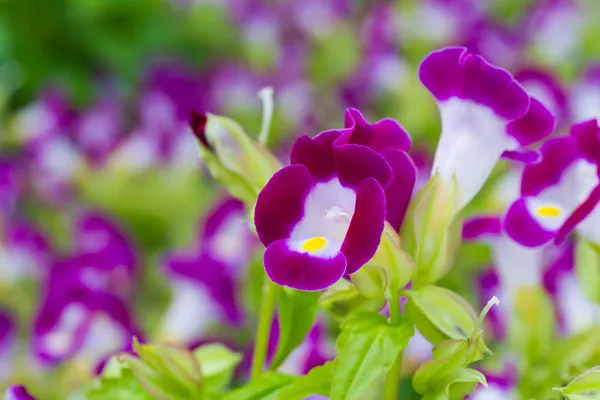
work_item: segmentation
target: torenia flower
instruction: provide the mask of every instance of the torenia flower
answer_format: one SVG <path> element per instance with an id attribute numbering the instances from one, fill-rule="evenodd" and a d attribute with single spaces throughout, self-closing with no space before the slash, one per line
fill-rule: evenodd
<path id="1" fill-rule="evenodd" d="M 536 142 L 548 136 L 554 128 L 555 120 L 551 113 L 537 100 L 529 96 L 523 87 L 519 85 L 507 71 L 489 64 L 482 56 L 470 53 L 464 47 L 448 47 L 431 53 L 421 63 L 419 73 L 422 83 L 436 97 L 441 116 L 442 131 L 434 161 L 432 173 L 439 174 L 444 181 L 448 182 L 455 178 L 460 192 L 460 209 L 469 203 L 482 187 L 504 151 L 510 151 Z"/>
<path id="2" fill-rule="evenodd" d="M 267 247 L 264 258 L 265 270 L 270 279 L 275 283 L 301 290 L 313 291 L 327 288 L 345 275 L 352 274 L 373 257 L 379 245 L 386 216 L 386 190 L 390 190 L 390 195 L 397 192 L 390 187 L 401 184 L 394 180 L 395 164 L 403 162 L 385 154 L 387 148 L 394 148 L 406 139 L 405 134 L 393 120 L 384 120 L 372 126 L 367 124 L 358 111 L 350 110 L 347 115 L 347 129 L 326 131 L 313 138 L 301 137 L 294 144 L 291 154 L 291 165 L 276 172 L 258 196 L 255 212 L 255 223 L 259 239 Z M 414 167 L 411 162 L 412 179 L 407 185 L 411 193 L 414 183 Z M 395 137 L 402 131 L 401 138 Z"/>
<path id="3" fill-rule="evenodd" d="M 29 394 L 25 387 L 21 386 L 12 386 L 7 388 L 4 396 L 4 400 L 37 400 Z"/>
<path id="4" fill-rule="evenodd" d="M 539 162 L 525 166 L 522 178 L 521 195 L 508 209 L 504 222 L 504 228 L 511 238 L 525 246 L 532 247 L 540 246 L 555 238 L 560 241 L 579 224 L 579 233 L 592 242 L 600 243 L 600 211 L 594 209 L 600 198 L 598 167 L 600 160 L 600 130 L 596 121 L 594 120 L 572 126 L 570 136 L 548 140 L 541 149 L 542 158 Z"/>
<path id="5" fill-rule="evenodd" d="M 26 276 L 39 276 L 44 275 L 50 267 L 52 259 L 51 249 L 45 236 L 33 226 L 24 221 L 9 221 L 5 226 L 2 239 L 0 243 L 0 282 L 12 283 Z"/>
<path id="6" fill-rule="evenodd" d="M 13 364 L 16 353 L 17 338 L 16 327 L 10 314 L 4 310 L 0 308 L 0 381 L 6 382 L 13 374 L 14 366 Z"/>

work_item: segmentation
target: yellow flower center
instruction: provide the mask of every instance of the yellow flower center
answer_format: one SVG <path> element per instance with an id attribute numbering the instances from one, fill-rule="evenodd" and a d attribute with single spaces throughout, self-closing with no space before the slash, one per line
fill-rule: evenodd
<path id="1" fill-rule="evenodd" d="M 560 215 L 561 215 L 561 211 L 558 207 L 554 206 L 546 205 L 538 208 L 536 211 L 539 216 L 546 217 L 556 217 Z"/>
<path id="2" fill-rule="evenodd" d="M 316 237 L 309 239 L 304 242 L 301 248 L 302 251 L 310 253 L 315 253 L 323 249 L 327 245 L 327 241 L 325 238 L 321 237 Z"/>

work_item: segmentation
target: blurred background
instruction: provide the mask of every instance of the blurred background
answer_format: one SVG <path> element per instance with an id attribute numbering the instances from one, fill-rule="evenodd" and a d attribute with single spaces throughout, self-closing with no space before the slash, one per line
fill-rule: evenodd
<path id="1" fill-rule="evenodd" d="M 264 86 L 275 87 L 275 114 L 268 146 L 286 162 L 288 148 L 296 137 L 342 126 L 345 107 L 358 107 L 372 122 L 385 116 L 397 119 L 413 135 L 413 156 L 424 183 L 439 134 L 438 114 L 432 96 L 421 86 L 416 73 L 419 62 L 431 50 L 448 45 L 464 45 L 510 72 L 557 115 L 560 133 L 572 122 L 600 116 L 600 13 L 600 2 L 593 0 L 174 0 L 0 0 L 0 355 L 0 386 L 25 382 L 40 399 L 80 398 L 92 375 L 109 355 L 128 347 L 132 333 L 144 339 L 169 339 L 191 346 L 216 337 L 245 352 L 249 346 L 261 277 L 260 255 L 241 204 L 231 199 L 211 180 L 198 155 L 195 139 L 186 125 L 190 110 L 207 111 L 236 119 L 252 137 L 259 133 L 262 106 L 256 93 Z M 489 260 L 489 251 L 475 246 L 445 280 L 445 284 L 477 303 L 476 276 Z M 483 199 L 472 204 L 472 212 L 491 207 Z"/>

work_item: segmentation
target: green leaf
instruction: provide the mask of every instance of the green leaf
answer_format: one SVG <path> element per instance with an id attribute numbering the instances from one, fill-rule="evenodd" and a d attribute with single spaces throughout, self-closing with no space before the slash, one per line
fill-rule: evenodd
<path id="1" fill-rule="evenodd" d="M 342 321 L 354 313 L 361 311 L 378 311 L 385 305 L 385 298 L 382 296 L 371 298 L 366 297 L 361 294 L 355 285 L 343 279 L 342 279 L 325 291 L 319 299 L 319 303 L 324 310 L 333 317 Z"/>
<path id="2" fill-rule="evenodd" d="M 287 288 L 283 288 L 280 292 L 278 304 L 279 332 L 279 341 L 277 351 L 273 359 L 270 369 L 274 370 L 282 364 L 293 350 L 301 344 L 310 330 L 314 325 L 318 309 L 319 292 L 304 292 Z"/>
<path id="3" fill-rule="evenodd" d="M 126 368 L 122 368 L 117 376 L 104 377 L 100 378 L 99 385 L 86 394 L 86 400 L 153 400 L 156 399 L 146 392 L 140 383 L 135 377 L 130 369 Z"/>
<path id="4" fill-rule="evenodd" d="M 360 312 L 349 317 L 342 327 L 342 331 L 336 343 L 338 355 L 333 364 L 333 376 L 330 400 L 348 400 L 359 399 L 372 382 L 384 374 L 392 367 L 397 356 L 407 345 L 410 338 L 414 333 L 412 325 L 405 321 L 396 326 L 390 326 L 386 318 L 377 312 Z"/>
<path id="5" fill-rule="evenodd" d="M 457 370 L 466 366 L 469 360 L 470 344 L 468 340 L 450 340 L 439 344 L 433 350 L 433 359 L 424 363 L 418 368 L 413 377 L 413 386 L 416 392 L 423 394 L 438 392 L 444 390 L 451 377 Z"/>
<path id="6" fill-rule="evenodd" d="M 554 388 L 554 390 L 560 393 L 570 400 L 587 400 L 600 399 L 600 366 L 591 369 L 578 376 L 565 387 L 561 388 Z"/>
<path id="7" fill-rule="evenodd" d="M 551 361 L 552 369 L 556 370 L 564 380 L 569 380 L 573 378 L 574 372 L 579 373 L 595 365 L 600 353 L 600 326 L 594 326 L 573 336 L 567 337 L 559 341 L 554 347 L 551 357 Z"/>
<path id="8" fill-rule="evenodd" d="M 467 339 L 473 332 L 477 325 L 477 316 L 471 305 L 463 298 L 457 294 L 447 289 L 429 285 L 408 292 L 409 300 L 406 305 L 405 314 L 415 325 L 425 338 L 433 344 L 437 344 L 449 339 Z"/>
<path id="9" fill-rule="evenodd" d="M 309 371 L 307 375 L 297 377 L 292 384 L 281 391 L 278 397 L 278 400 L 302 400 L 311 395 L 317 395 L 329 396 L 331 391 L 331 385 L 333 369 L 333 362 L 328 362 L 320 366 L 315 367 Z"/>
<path id="10" fill-rule="evenodd" d="M 246 385 L 231 392 L 224 396 L 221 400 L 276 400 L 281 390 L 292 383 L 294 378 L 292 376 L 271 372 L 266 372 L 257 379 L 250 382 Z"/>
<path id="11" fill-rule="evenodd" d="M 237 366 L 243 357 L 240 354 L 232 351 L 227 346 L 216 343 L 201 346 L 194 351 L 193 355 L 198 362 L 202 373 L 202 381 L 203 385 L 212 391 L 222 391 L 228 385 Z"/>
<path id="12" fill-rule="evenodd" d="M 578 281 L 585 296 L 591 301 L 597 304 L 600 304 L 600 249 L 592 243 L 588 242 L 581 238 L 578 238 L 576 243 L 575 264 Z"/>
<path id="13" fill-rule="evenodd" d="M 539 287 L 525 287 L 516 292 L 514 305 L 515 313 L 509 329 L 509 337 L 516 355 L 521 358 L 521 362 L 526 363 L 525 367 L 534 365 L 541 362 L 545 363 L 551 355 L 555 349 L 553 344 L 556 330 L 554 307 L 552 301 L 544 290 Z"/>

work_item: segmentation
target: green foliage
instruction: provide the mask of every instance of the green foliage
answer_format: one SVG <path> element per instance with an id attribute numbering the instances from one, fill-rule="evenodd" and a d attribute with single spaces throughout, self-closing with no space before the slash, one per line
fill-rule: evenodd
<path id="1" fill-rule="evenodd" d="M 248 384 L 229 393 L 223 397 L 223 400 L 276 400 L 281 390 L 293 382 L 293 377 L 286 375 L 273 372 L 267 372 L 255 380 L 251 380 Z"/>
<path id="2" fill-rule="evenodd" d="M 88 392 L 86 396 L 86 400 L 154 400 L 155 398 L 145 391 L 143 387 L 135 377 L 132 371 L 128 368 L 122 368 L 117 376 L 112 376 L 108 377 L 104 376 L 100 378 L 97 387 Z"/>
<path id="3" fill-rule="evenodd" d="M 477 326 L 477 316 L 471 305 L 459 295 L 447 289 L 429 285 L 408 292 L 409 300 L 406 305 L 405 314 L 415 325 L 420 332 L 433 344 L 438 344 L 446 340 L 455 340 L 466 339 L 473 333 Z"/>
<path id="4" fill-rule="evenodd" d="M 336 319 L 342 321 L 354 313 L 361 311 L 378 311 L 385 305 L 385 299 L 383 296 L 369 297 L 364 296 L 358 289 L 356 285 L 347 281 L 342 279 L 325 291 L 322 295 L 319 300 L 321 307 L 330 315 Z"/>
<path id="5" fill-rule="evenodd" d="M 271 369 L 276 370 L 285 360 L 293 350 L 301 344 L 314 324 L 319 307 L 318 299 L 319 297 L 319 292 L 303 292 L 288 288 L 282 288 L 279 292 L 278 304 L 279 340 L 277 351 L 270 366 Z"/>
<path id="6" fill-rule="evenodd" d="M 411 255 L 415 263 L 416 270 L 413 282 L 416 287 L 434 283 L 447 273 L 454 260 L 460 243 L 462 223 L 456 216 L 459 211 L 457 186 L 453 183 L 449 185 L 443 182 L 439 176 L 435 174 L 411 202 L 402 229 L 402 244 L 406 252 Z"/>
<path id="7" fill-rule="evenodd" d="M 302 400 L 311 395 L 317 395 L 329 396 L 331 391 L 331 385 L 333 369 L 333 362 L 328 362 L 321 366 L 318 366 L 310 370 L 306 375 L 297 377 L 292 384 L 283 389 L 278 396 L 278 400 Z"/>
<path id="8" fill-rule="evenodd" d="M 552 389 L 560 393 L 569 400 L 587 400 L 600 399 L 600 367 L 595 367 L 578 376 L 565 387 Z"/>
<path id="9" fill-rule="evenodd" d="M 349 400 L 361 398 L 371 383 L 386 373 L 393 365 L 397 356 L 407 345 L 410 338 L 414 332 L 413 327 L 405 319 L 401 324 L 394 326 L 389 325 L 387 319 L 380 314 L 373 312 L 359 312 L 351 316 L 342 326 L 342 331 L 336 342 L 337 356 L 333 364 L 333 374 L 330 400 L 337 400 L 347 399 Z"/>
<path id="10" fill-rule="evenodd" d="M 238 353 L 234 352 L 227 347 L 218 343 L 199 346 L 193 353 L 194 357 L 199 364 L 202 376 L 202 385 L 212 393 L 224 391 L 230 383 L 235 369 L 242 360 L 242 356 Z"/>
<path id="11" fill-rule="evenodd" d="M 597 246 L 579 237 L 576 242 L 575 264 L 578 281 L 585 296 L 591 301 L 597 304 L 600 304 L 600 248 Z"/>

